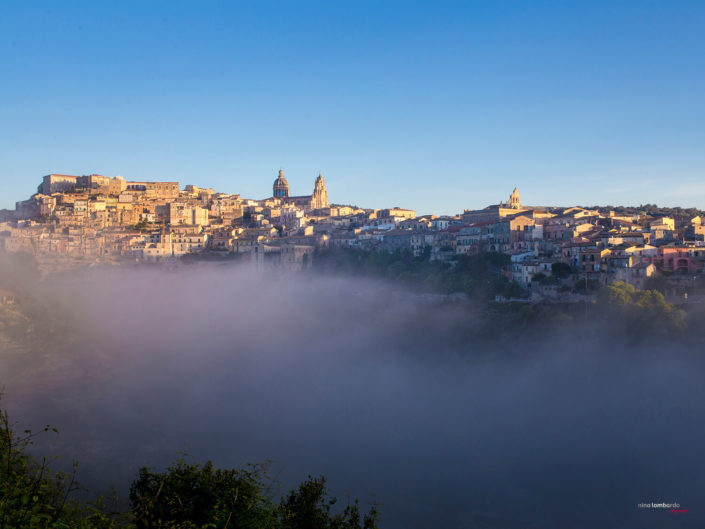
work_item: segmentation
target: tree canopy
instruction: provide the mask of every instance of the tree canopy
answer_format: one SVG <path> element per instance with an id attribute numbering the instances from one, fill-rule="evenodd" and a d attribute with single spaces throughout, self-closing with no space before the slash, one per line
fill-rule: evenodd
<path id="1" fill-rule="evenodd" d="M 616 282 L 611 285 L 603 287 L 599 292 L 597 302 L 604 316 L 616 323 L 625 326 L 626 334 L 636 337 L 640 335 L 649 334 L 669 335 L 684 332 L 686 325 L 686 315 L 684 311 L 676 308 L 671 304 L 667 303 L 662 293 L 655 290 L 643 290 L 637 289 L 632 285 L 622 282 Z"/>

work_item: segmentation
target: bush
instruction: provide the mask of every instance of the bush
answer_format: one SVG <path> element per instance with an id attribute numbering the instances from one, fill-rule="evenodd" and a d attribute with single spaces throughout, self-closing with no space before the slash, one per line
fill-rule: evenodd
<path id="1" fill-rule="evenodd" d="M 129 497 L 137 528 L 173 528 L 186 529 L 194 528 L 248 527 L 257 528 L 274 527 L 276 519 L 276 513 L 270 500 L 264 492 L 261 467 L 253 466 L 241 471 L 215 469 L 211 461 L 202 466 L 188 464 L 182 459 L 162 473 L 156 473 L 147 468 L 140 469 L 138 477 L 132 484 Z"/>
<path id="2" fill-rule="evenodd" d="M 69 495 L 76 490 L 75 471 L 70 474 L 52 472 L 49 466 L 49 461 L 44 457 L 40 462 L 26 453 L 38 434 L 57 430 L 47 426 L 38 432 L 26 430 L 20 435 L 16 434 L 10 421 L 6 410 L 0 410 L 0 527 L 11 527 L 16 529 L 41 527 L 50 528 L 76 527 L 77 511 L 73 502 L 69 502 Z"/>
<path id="3" fill-rule="evenodd" d="M 309 478 L 277 502 L 268 483 L 265 465 L 250 465 L 243 469 L 217 469 L 210 461 L 203 465 L 189 464 L 182 459 L 162 472 L 155 472 L 145 467 L 140 470 L 130 489 L 130 510 L 126 512 L 107 508 L 108 500 L 103 497 L 89 504 L 70 499 L 71 493 L 79 489 L 75 479 L 76 463 L 71 473 L 52 472 L 47 459 L 37 460 L 26 453 L 38 434 L 56 431 L 48 425 L 37 433 L 27 430 L 21 436 L 15 433 L 6 411 L 0 409 L 0 527 L 16 529 L 222 529 L 377 529 L 377 512 L 374 506 L 362 516 L 357 499 L 336 514 L 332 508 L 338 500 L 329 498 L 323 477 Z"/>

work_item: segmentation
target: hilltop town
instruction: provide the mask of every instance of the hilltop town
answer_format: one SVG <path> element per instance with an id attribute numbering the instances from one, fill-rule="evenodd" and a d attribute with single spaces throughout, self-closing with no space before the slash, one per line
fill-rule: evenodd
<path id="1" fill-rule="evenodd" d="M 416 257 L 453 264 L 461 255 L 497 252 L 511 256 L 501 273 L 525 289 L 532 300 L 566 300 L 584 283 L 586 293 L 592 287 L 621 281 L 642 289 L 657 277 L 672 296 L 691 297 L 705 262 L 705 219 L 696 211 L 678 209 L 667 214 L 655 207 L 625 208 L 523 206 L 516 187 L 506 202 L 449 216 L 421 215 L 406 208 L 370 209 L 330 204 L 323 175 L 317 175 L 311 195 L 290 196 L 288 183 L 281 169 L 266 199 L 250 199 L 188 184 L 182 190 L 178 182 L 135 182 L 96 174 L 80 176 L 53 174 L 44 176 L 35 196 L 17 203 L 15 210 L 0 210 L 0 249 L 9 254 L 24 252 L 32 254 L 43 270 L 100 263 L 172 261 L 188 256 L 245 258 L 259 265 L 276 265 L 295 270 L 310 266 L 318 250 L 340 248 L 381 252 L 405 251 Z"/>

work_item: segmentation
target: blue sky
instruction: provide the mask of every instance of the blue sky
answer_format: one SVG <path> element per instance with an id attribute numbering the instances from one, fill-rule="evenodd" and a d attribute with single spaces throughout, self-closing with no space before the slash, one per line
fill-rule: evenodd
<path id="1" fill-rule="evenodd" d="M 319 170 L 324 173 L 331 201 L 370 207 L 403 206 L 425 213 L 452 213 L 505 200 L 516 185 L 525 204 L 655 204 L 705 207 L 705 2 L 649 1 L 520 2 L 234 1 L 12 2 L 0 1 L 0 209 L 32 194 L 44 173 L 123 175 L 126 179 L 177 180 L 258 199 L 271 195 L 271 184 L 282 166 L 294 194 L 310 193 Z"/>

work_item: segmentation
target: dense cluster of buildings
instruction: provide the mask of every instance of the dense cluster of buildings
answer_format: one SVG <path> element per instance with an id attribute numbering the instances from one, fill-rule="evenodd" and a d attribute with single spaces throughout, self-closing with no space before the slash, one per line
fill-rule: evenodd
<path id="1" fill-rule="evenodd" d="M 516 188 L 506 202 L 452 216 L 416 215 L 415 211 L 400 208 L 368 209 L 330 204 L 322 174 L 316 178 L 312 195 L 290 196 L 288 183 L 281 169 L 273 185 L 271 197 L 255 200 L 189 185 L 181 189 L 178 182 L 134 182 L 97 175 L 78 176 L 47 174 L 31 199 L 17 203 L 14 211 L 0 211 L 0 251 L 33 253 L 45 267 L 55 266 L 58 261 L 88 262 L 169 260 L 196 253 L 219 255 L 242 254 L 256 263 L 274 263 L 294 270 L 310 264 L 316 248 L 337 247 L 381 251 L 406 250 L 433 260 L 455 261 L 458 255 L 492 251 L 511 255 L 511 266 L 503 272 L 541 298 L 559 298 L 562 283 L 547 280 L 555 272 L 555 262 L 570 266 L 572 280 L 604 284 L 619 280 L 641 287 L 652 275 L 695 277 L 702 273 L 705 260 L 705 220 L 697 216 L 652 216 L 643 212 L 621 213 L 605 209 L 534 207 L 522 205 Z"/>
<path id="2" fill-rule="evenodd" d="M 311 259 L 315 248 L 327 244 L 335 231 L 348 228 L 354 216 L 373 218 L 389 215 L 390 210 L 375 211 L 329 204 L 325 181 L 320 173 L 315 181 L 311 195 L 291 196 L 288 183 L 281 169 L 274 183 L 272 196 L 261 200 L 254 200 L 188 185 L 181 189 L 178 182 L 127 181 L 120 176 L 112 178 L 96 174 L 79 176 L 56 174 L 46 175 L 32 198 L 17 203 L 14 211 L 0 211 L 0 251 L 33 253 L 44 268 L 52 268 L 59 264 L 129 260 L 144 261 L 167 260 L 195 253 L 230 254 L 246 254 L 258 263 L 271 262 L 298 269 Z M 412 212 L 398 210 L 408 217 Z"/>

